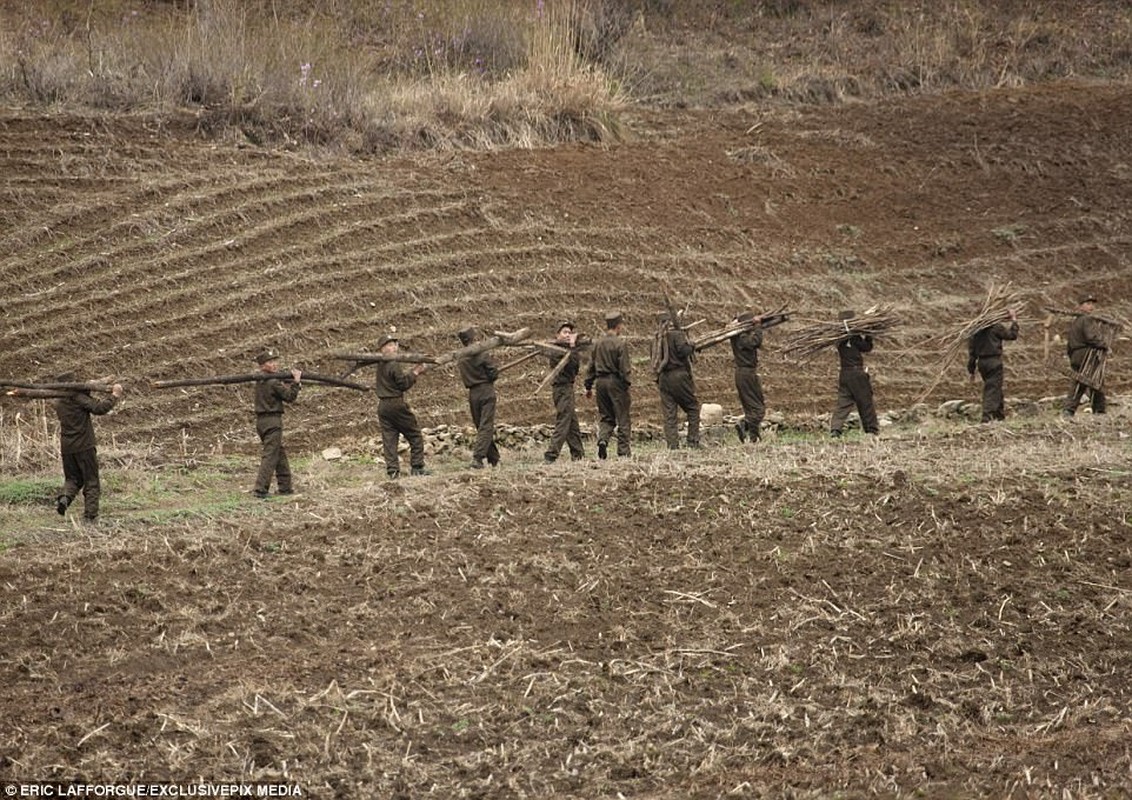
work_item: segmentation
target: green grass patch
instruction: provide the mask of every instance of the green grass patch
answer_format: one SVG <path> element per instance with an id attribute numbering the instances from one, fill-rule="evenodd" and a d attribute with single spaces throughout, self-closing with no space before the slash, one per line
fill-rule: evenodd
<path id="1" fill-rule="evenodd" d="M 16 479 L 8 481 L 0 482 L 0 503 L 11 505 L 38 505 L 52 500 L 59 488 L 58 482 L 48 479 L 34 478 L 32 479 Z"/>

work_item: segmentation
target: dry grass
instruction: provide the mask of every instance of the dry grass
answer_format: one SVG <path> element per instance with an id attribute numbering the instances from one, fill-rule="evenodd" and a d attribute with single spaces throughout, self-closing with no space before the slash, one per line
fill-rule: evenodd
<path id="1" fill-rule="evenodd" d="M 669 4 L 668 13 L 649 15 L 649 35 L 630 42 L 630 71 L 636 76 L 636 93 L 663 102 L 714 104 L 776 98 L 807 103 L 837 103 L 847 98 L 876 97 L 960 88 L 977 90 L 1018 86 L 1071 77 L 1126 80 L 1132 71 L 1132 31 L 1126 6 L 1098 1 L 1068 5 L 956 0 L 940 3 L 879 3 L 767 2 L 741 3 L 708 0 L 697 4 Z M 673 56 L 668 43 L 687 39 L 692 26 L 699 30 L 696 40 Z"/>
<path id="2" fill-rule="evenodd" d="M 603 140 L 618 135 L 616 116 L 624 102 L 600 65 L 599 38 L 602 3 L 570 2 L 533 6 L 476 0 L 453 0 L 442 5 L 420 3 L 346 4 L 280 13 L 275 3 L 211 0 L 175 12 L 127 2 L 104 4 L 49 3 L 37 13 L 25 9 L 0 15 L 0 97 L 33 104 L 166 113 L 185 107 L 197 110 L 203 126 L 214 133 L 234 131 L 257 143 L 336 145 L 357 152 L 379 152 L 398 147 L 457 147 L 532 146 L 564 140 Z"/>

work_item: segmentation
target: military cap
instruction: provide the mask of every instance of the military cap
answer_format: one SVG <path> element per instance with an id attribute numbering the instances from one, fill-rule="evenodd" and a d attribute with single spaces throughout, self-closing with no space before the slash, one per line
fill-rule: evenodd
<path id="1" fill-rule="evenodd" d="M 568 319 L 563 319 L 558 321 L 555 330 L 556 332 L 561 330 L 563 328 L 570 328 L 572 331 L 576 329 L 575 321 Z"/>
<path id="2" fill-rule="evenodd" d="M 607 328 L 611 329 L 615 328 L 623 322 L 623 318 L 621 312 L 609 312 L 604 317 Z"/>
<path id="3" fill-rule="evenodd" d="M 377 346 L 378 350 L 382 349 L 385 345 L 391 342 L 397 342 L 398 338 L 392 334 L 384 334 L 378 339 Z"/>
<path id="4" fill-rule="evenodd" d="M 852 310 L 844 310 L 839 313 L 838 320 L 844 321 L 852 319 L 856 317 L 856 312 Z"/>
<path id="5" fill-rule="evenodd" d="M 472 325 L 458 331 L 456 335 L 461 342 L 466 345 L 471 343 L 474 339 L 476 335 L 476 328 Z"/>
<path id="6" fill-rule="evenodd" d="M 1098 301 L 1094 293 L 1085 293 L 1081 295 L 1079 302 L 1080 304 L 1089 303 L 1094 303 Z"/>
<path id="7" fill-rule="evenodd" d="M 255 356 L 256 363 L 261 366 L 271 361 L 275 361 L 279 358 L 272 350 L 268 349 L 262 351 Z"/>
<path id="8" fill-rule="evenodd" d="M 738 322 L 748 322 L 754 320 L 755 316 L 753 312 L 748 311 L 744 311 L 737 314 L 735 318 Z"/>

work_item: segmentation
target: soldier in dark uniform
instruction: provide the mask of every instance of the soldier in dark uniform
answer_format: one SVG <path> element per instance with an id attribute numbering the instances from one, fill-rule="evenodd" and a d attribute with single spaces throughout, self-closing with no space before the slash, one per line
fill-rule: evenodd
<path id="1" fill-rule="evenodd" d="M 577 348 L 578 339 L 573 321 L 565 320 L 558 324 L 555 343 L 571 350 L 565 365 L 552 382 L 552 391 L 556 415 L 554 431 L 544 457 L 547 463 L 554 462 L 558 457 L 564 444 L 569 448 L 572 460 L 581 460 L 584 455 L 582 439 L 575 406 L 574 383 L 580 367 L 580 354 Z M 556 367 L 562 356 L 549 354 L 548 361 L 551 368 Z"/>
<path id="2" fill-rule="evenodd" d="M 737 433 L 741 442 L 758 442 L 761 434 L 761 423 L 765 415 L 765 401 L 757 370 L 758 364 L 758 352 L 763 340 L 762 318 L 756 316 L 751 312 L 742 312 L 734 318 L 733 323 L 754 322 L 754 326 L 730 339 L 735 366 L 735 384 L 744 414 L 743 418 L 736 426 Z"/>
<path id="3" fill-rule="evenodd" d="M 471 468 L 483 469 L 485 458 L 491 466 L 497 466 L 501 458 L 494 439 L 496 396 L 494 384 L 499 372 L 496 363 L 488 351 L 461 357 L 458 362 L 458 368 L 462 381 L 469 393 L 469 406 L 476 434 L 472 455 Z M 478 331 L 471 326 L 458 332 L 457 336 L 463 345 L 470 345 L 480 338 Z"/>
<path id="4" fill-rule="evenodd" d="M 1099 351 L 1099 355 L 1106 356 L 1108 347 L 1102 334 L 1100 324 L 1092 313 L 1095 308 L 1096 299 L 1093 294 L 1083 296 L 1079 305 L 1079 313 L 1070 325 L 1067 336 L 1067 353 L 1073 372 L 1080 372 L 1090 351 Z M 1106 414 L 1106 397 L 1103 390 L 1092 388 L 1081 382 L 1074 380 L 1066 397 L 1062 413 L 1065 418 L 1072 418 L 1086 392 L 1090 394 L 1092 413 L 1097 414 Z"/>
<path id="5" fill-rule="evenodd" d="M 607 332 L 595 345 L 584 383 L 587 397 L 591 396 L 595 388 L 599 419 L 597 442 L 598 459 L 607 458 L 608 441 L 616 429 L 617 439 L 617 456 L 627 457 L 631 456 L 631 368 L 628 347 L 623 337 L 625 326 L 622 314 L 614 312 L 605 316 Z"/>
<path id="6" fill-rule="evenodd" d="M 425 364 L 418 364 L 411 369 L 396 361 L 378 361 L 375 387 L 378 400 L 378 418 L 382 435 L 383 453 L 388 476 L 395 479 L 401 474 L 398 452 L 399 439 L 402 434 L 409 443 L 411 475 L 418 476 L 429 474 L 424 465 L 424 439 L 418 422 L 403 396 L 415 384 L 416 380 L 427 368 Z M 397 353 L 399 346 L 397 338 L 391 335 L 383 335 L 378 342 L 378 351 L 389 356 Z"/>
<path id="7" fill-rule="evenodd" d="M 871 336 L 854 334 L 843 337 L 837 344 L 839 359 L 838 395 L 837 404 L 831 420 L 831 435 L 840 436 L 849 414 L 855 406 L 859 414 L 862 428 L 868 434 L 879 434 L 879 428 L 870 378 L 865 367 L 863 354 L 873 350 L 873 340 Z M 842 311 L 838 318 L 844 322 L 856 316 L 854 311 Z"/>
<path id="8" fill-rule="evenodd" d="M 261 462 L 253 491 L 257 498 L 267 498 L 273 475 L 276 479 L 278 494 L 285 495 L 293 494 L 292 476 L 287 455 L 283 443 L 283 423 L 284 403 L 294 402 L 298 396 L 301 384 L 301 370 L 291 369 L 290 376 L 258 381 L 256 385 L 254 408 L 256 416 L 256 429 L 262 444 Z M 277 356 L 268 350 L 257 355 L 255 359 L 262 372 L 273 375 L 278 372 Z"/>
<path id="9" fill-rule="evenodd" d="M 64 475 L 64 485 L 56 500 L 56 511 L 63 516 L 81 488 L 84 498 L 84 521 L 95 522 L 98 518 L 101 489 L 100 484 L 96 442 L 91 415 L 103 415 L 109 412 L 123 393 L 121 384 L 113 384 L 110 396 L 96 400 L 89 391 L 77 391 L 55 401 L 55 409 L 60 425 L 60 450 Z M 62 383 L 74 382 L 74 373 L 65 373 L 56 379 Z"/>
<path id="10" fill-rule="evenodd" d="M 981 329 L 970 337 L 967 369 L 971 380 L 975 380 L 976 368 L 984 383 L 983 392 L 982 419 L 983 423 L 1005 419 L 1003 387 L 1003 340 L 1017 340 L 1019 330 L 1014 311 L 1009 311 L 1010 327 L 1000 323 Z"/>
<path id="11" fill-rule="evenodd" d="M 655 371 L 664 421 L 664 435 L 669 450 L 679 449 L 679 439 L 677 413 L 679 408 L 685 412 L 687 419 L 687 430 L 686 443 L 689 448 L 699 447 L 700 405 L 696 395 L 694 381 L 691 371 L 691 364 L 695 354 L 695 349 L 686 332 L 678 326 L 679 320 L 673 320 L 670 314 L 664 313 L 658 317 L 658 329 L 652 343 L 650 359 Z"/>

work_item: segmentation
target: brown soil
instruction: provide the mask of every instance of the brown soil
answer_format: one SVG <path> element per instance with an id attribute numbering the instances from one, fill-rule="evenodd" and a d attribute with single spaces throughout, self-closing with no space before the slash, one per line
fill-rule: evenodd
<path id="1" fill-rule="evenodd" d="M 0 561 L 4 638 L 0 778 L 83 778 L 103 781 L 288 780 L 315 797 L 504 797 L 928 796 L 1116 797 L 1132 784 L 1128 698 L 1130 567 L 1126 415 L 1065 430 L 968 429 L 934 437 L 899 436 L 871 445 L 782 443 L 745 455 L 734 449 L 645 457 L 635 464 L 521 466 L 486 475 L 457 474 L 343 489 L 340 475 L 308 476 L 308 494 L 272 511 L 153 526 L 114 525 L 86 536 L 59 534 L 8 550 Z"/>
<path id="2" fill-rule="evenodd" d="M 1085 429 L 970 431 L 923 441 L 912 436 L 872 447 L 784 446 L 761 456 L 662 458 L 570 474 L 569 465 L 342 490 L 327 484 L 274 518 L 225 515 L 199 523 L 126 528 L 11 549 L 0 556 L 5 697 L 0 703 L 0 778 L 211 779 L 290 777 L 319 797 L 886 796 L 1118 796 L 1131 785 L 1127 416 L 1116 415 Z M 625 145 L 358 161 L 309 158 L 202 139 L 191 116 L 178 120 L 0 113 L 0 280 L 6 288 L 0 375 L 46 376 L 74 364 L 128 383 L 128 401 L 99 427 L 104 442 L 155 445 L 170 452 L 255 451 L 247 388 L 154 392 L 147 379 L 244 371 L 264 344 L 323 373 L 337 370 L 329 351 L 365 348 L 393 325 L 413 350 L 447 351 L 465 323 L 548 332 L 555 319 L 571 314 L 592 334 L 607 308 L 626 311 L 639 358 L 665 286 L 696 317 L 718 324 L 740 309 L 789 305 L 798 317 L 828 319 L 840 309 L 889 302 L 906 321 L 898 339 L 878 346 L 876 386 L 881 408 L 906 407 L 936 375 L 940 355 L 916 344 L 974 313 L 992 276 L 1033 293 L 1021 340 L 1009 346 L 1008 392 L 1025 398 L 1061 393 L 1061 346 L 1043 340 L 1041 305 L 1069 306 L 1082 289 L 1100 293 L 1104 312 L 1132 317 L 1132 166 L 1127 145 L 1132 93 L 1126 86 L 1065 84 L 834 107 L 637 113 Z M 371 397 L 311 387 L 288 420 L 295 450 L 350 444 L 375 432 Z M 829 358 L 799 367 L 777 359 L 778 331 L 769 337 L 763 373 L 770 407 L 799 415 L 827 410 L 835 371 Z M 427 374 L 412 400 L 424 424 L 465 422 L 463 391 L 453 373 Z M 545 421 L 550 400 L 529 397 L 541 370 L 533 367 L 500 383 L 503 421 Z M 727 356 L 720 349 L 697 362 L 701 399 L 736 409 Z M 636 412 L 655 422 L 658 408 L 640 357 Z M 1124 347 L 1111 360 L 1111 391 L 1127 394 L 1132 368 Z M 931 399 L 973 395 L 957 365 Z"/>
<path id="3" fill-rule="evenodd" d="M 30 377 L 80 363 L 90 375 L 122 375 L 132 391 L 114 430 L 122 440 L 186 441 L 190 450 L 247 438 L 247 389 L 147 392 L 146 379 L 243 371 L 258 348 L 270 344 L 312 370 L 338 372 L 329 351 L 370 347 L 386 326 L 395 326 L 413 349 L 441 351 L 454 347 L 453 332 L 471 321 L 490 328 L 530 327 L 542 334 L 565 314 L 594 334 L 606 309 L 625 310 L 641 372 L 637 401 L 643 418 L 656 417 L 657 405 L 644 376 L 647 337 L 665 285 L 693 317 L 717 325 L 742 307 L 771 308 L 786 302 L 798 317 L 828 319 L 840 309 L 890 302 L 906 321 L 898 340 L 879 347 L 874 362 L 880 407 L 908 405 L 938 372 L 939 355 L 916 344 L 973 314 L 991 277 L 1024 286 L 1033 296 L 1022 340 L 1009 348 L 1009 393 L 1032 398 L 1063 391 L 1061 346 L 1044 340 L 1041 305 L 1071 306 L 1080 290 L 1100 292 L 1107 312 L 1128 316 L 1130 171 L 1124 125 L 1132 113 L 1132 94 L 1122 87 L 1067 84 L 1035 89 L 928 97 L 876 105 L 638 114 L 631 143 L 603 149 L 586 146 L 361 163 L 311 159 L 201 141 L 190 118 L 162 127 L 144 119 L 6 114 L 0 121 L 6 176 L 0 275 L 12 291 L 3 309 L 5 345 L 0 373 Z M 373 421 L 370 400 L 337 390 L 312 390 L 290 427 L 305 445 L 347 442 Z M 800 367 L 776 359 L 776 332 L 766 346 L 764 377 L 770 407 L 798 413 L 826 410 L 834 368 L 829 358 Z M 464 422 L 462 391 L 453 373 L 429 375 L 415 401 L 425 423 Z M 530 398 L 539 366 L 513 372 L 501 386 L 501 418 L 521 424 L 546 419 L 547 398 Z M 704 356 L 696 373 L 702 399 L 736 409 L 725 347 Z M 933 398 L 969 395 L 960 365 Z M 1113 391 L 1127 391 L 1127 356 L 1118 350 L 1112 361 Z"/>

